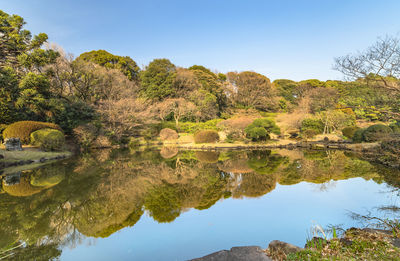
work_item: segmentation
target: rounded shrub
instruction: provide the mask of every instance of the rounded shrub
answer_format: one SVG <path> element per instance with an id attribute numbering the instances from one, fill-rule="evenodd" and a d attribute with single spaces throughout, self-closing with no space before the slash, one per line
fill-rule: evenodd
<path id="1" fill-rule="evenodd" d="M 270 139 L 270 136 L 267 131 L 264 127 L 250 126 L 248 126 L 245 130 L 246 136 L 252 140 L 253 141 L 259 141 L 266 140 Z"/>
<path id="2" fill-rule="evenodd" d="M 270 139 L 270 133 L 279 134 L 280 134 L 280 130 L 273 120 L 266 118 L 258 118 L 260 119 L 256 119 L 249 125 L 244 129 L 247 138 L 249 138 L 253 141 L 261 141 Z"/>
<path id="3" fill-rule="evenodd" d="M 171 140 L 175 140 L 179 138 L 179 137 L 178 133 L 174 130 L 169 128 L 165 128 L 161 130 L 159 135 L 161 140 L 164 141 Z"/>
<path id="4" fill-rule="evenodd" d="M 364 141 L 371 142 L 377 141 L 381 140 L 386 137 L 391 133 L 392 133 L 392 129 L 389 127 L 385 125 L 381 124 L 376 124 L 368 127 L 363 133 Z"/>
<path id="5" fill-rule="evenodd" d="M 364 128 L 360 128 L 358 129 L 354 132 L 354 133 L 352 137 L 352 141 L 355 143 L 360 143 L 364 141 L 364 133 L 366 129 Z"/>
<path id="6" fill-rule="evenodd" d="M 360 127 L 352 126 L 350 127 L 345 127 L 342 131 L 343 136 L 345 136 L 347 138 L 351 139 L 354 135 L 354 134 L 359 128 Z"/>
<path id="7" fill-rule="evenodd" d="M 64 135 L 61 131 L 53 129 L 41 129 L 31 133 L 31 144 L 37 146 L 38 146 L 45 151 L 61 150 L 63 147 L 65 143 L 65 139 Z"/>
<path id="8" fill-rule="evenodd" d="M 195 143 L 215 143 L 219 141 L 219 136 L 217 131 L 213 130 L 201 130 L 197 132 L 196 132 L 194 136 L 194 139 Z"/>
<path id="9" fill-rule="evenodd" d="M 21 142 L 24 144 L 29 144 L 30 142 L 30 137 L 31 133 L 38 130 L 47 128 L 48 129 L 53 129 L 61 131 L 63 130 L 56 124 L 44 122 L 30 121 L 20 121 L 12 124 L 7 127 L 3 132 L 3 137 L 4 139 L 9 138 L 20 138 Z"/>

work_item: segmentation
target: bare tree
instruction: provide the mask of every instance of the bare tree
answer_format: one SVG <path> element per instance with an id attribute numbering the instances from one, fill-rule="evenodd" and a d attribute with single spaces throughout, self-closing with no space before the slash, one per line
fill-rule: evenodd
<path id="1" fill-rule="evenodd" d="M 377 42 L 365 50 L 365 51 L 336 58 L 335 59 L 334 69 L 343 73 L 347 78 L 352 80 L 362 78 L 366 79 L 368 82 L 373 81 L 377 83 L 383 84 L 383 87 L 389 90 L 400 92 L 400 85 L 397 79 L 400 78 L 400 41 L 399 37 L 387 36 L 384 38 L 378 38 Z"/>
<path id="2" fill-rule="evenodd" d="M 179 120 L 183 117 L 188 116 L 186 117 L 191 117 L 196 110 L 196 106 L 192 102 L 188 101 L 183 98 L 177 98 L 175 99 L 167 99 L 160 103 L 159 103 L 155 106 L 155 110 L 156 110 L 161 120 L 165 120 L 166 117 L 172 113 L 176 124 L 177 129 L 179 126 Z"/>

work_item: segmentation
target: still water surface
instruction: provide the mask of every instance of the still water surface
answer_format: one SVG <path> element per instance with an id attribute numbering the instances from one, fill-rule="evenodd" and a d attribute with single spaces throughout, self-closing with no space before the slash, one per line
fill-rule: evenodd
<path id="1" fill-rule="evenodd" d="M 3 179 L 0 197 L 0 257 L 46 260 L 56 258 L 67 260 L 185 260 L 235 246 L 256 245 L 266 248 L 269 242 L 276 239 L 302 246 L 308 237 L 312 236 L 311 228 L 317 224 L 325 228 L 333 225 L 347 228 L 360 225 L 359 221 L 351 219 L 349 211 L 364 214 L 370 213 L 382 217 L 390 217 L 390 213 L 380 210 L 381 207 L 399 205 L 400 172 L 372 164 L 352 155 L 339 151 L 258 151 L 196 152 L 164 148 L 160 151 L 147 151 L 141 152 L 114 150 L 104 150 L 32 170 L 13 173 Z"/>

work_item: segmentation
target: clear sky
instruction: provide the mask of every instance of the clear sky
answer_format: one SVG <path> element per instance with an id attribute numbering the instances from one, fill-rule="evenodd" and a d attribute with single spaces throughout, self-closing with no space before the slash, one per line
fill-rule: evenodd
<path id="1" fill-rule="evenodd" d="M 251 70 L 261 73 L 272 79 L 285 78 L 296 80 L 315 78 L 323 80 L 332 79 L 342 79 L 341 75 L 331 69 L 334 57 L 339 56 L 365 48 L 375 41 L 378 36 L 397 35 L 400 31 L 400 0 L 219 0 L 144 0 L 140 1 L 102 0 L 0 0 L 0 9 L 8 13 L 21 15 L 27 22 L 26 28 L 35 33 L 44 32 L 48 34 L 50 42 L 54 42 L 76 56 L 85 51 L 104 49 L 114 54 L 132 57 L 142 67 L 155 58 L 169 58 L 175 65 L 187 67 L 197 63 L 221 72 Z"/>

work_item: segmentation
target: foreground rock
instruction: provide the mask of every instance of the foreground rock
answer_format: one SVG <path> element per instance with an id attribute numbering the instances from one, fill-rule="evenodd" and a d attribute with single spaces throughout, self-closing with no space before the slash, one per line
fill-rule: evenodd
<path id="1" fill-rule="evenodd" d="M 275 256 L 283 255 L 287 256 L 287 255 L 295 253 L 302 250 L 303 249 L 299 247 L 288 243 L 277 240 L 272 240 L 274 241 L 271 241 L 268 247 L 268 252 L 269 250 L 270 255 Z"/>
<path id="2" fill-rule="evenodd" d="M 244 247 L 234 247 L 229 250 L 222 250 L 200 258 L 193 259 L 190 261 L 272 261 L 259 246 L 246 246 Z"/>

